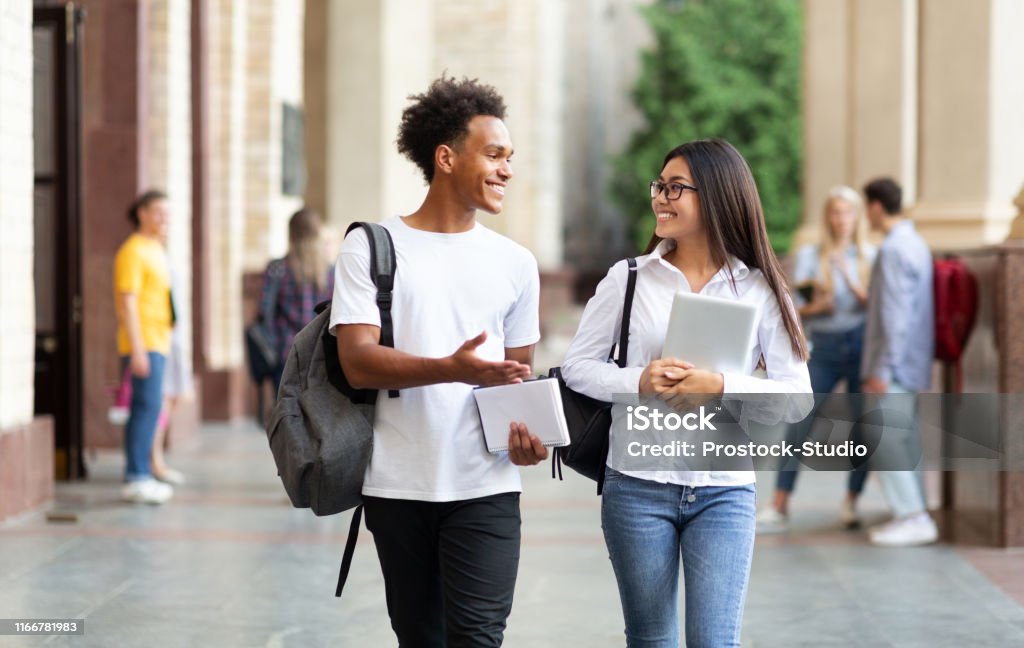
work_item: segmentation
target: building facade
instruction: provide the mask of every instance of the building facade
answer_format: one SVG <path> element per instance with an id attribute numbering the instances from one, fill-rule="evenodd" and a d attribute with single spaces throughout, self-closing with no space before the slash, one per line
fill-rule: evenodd
<path id="1" fill-rule="evenodd" d="M 376 220 L 415 209 L 427 189 L 415 168 L 395 151 L 395 132 L 408 95 L 421 91 L 441 73 L 482 78 L 505 94 L 517 174 L 503 214 L 484 222 L 530 248 L 540 261 L 548 304 L 566 300 L 573 270 L 598 271 L 630 251 L 622 220 L 606 196 L 610 156 L 622 148 L 639 119 L 628 94 L 638 71 L 638 51 L 650 40 L 634 0 L 381 0 L 50 0 L 6 0 L 0 9 L 0 363 L 0 520 L 51 498 L 54 478 L 81 478 L 87 449 L 120 446 L 122 432 L 107 421 L 110 388 L 119 378 L 111 278 L 114 254 L 130 230 L 124 211 L 135 196 L 149 186 L 167 190 L 173 210 L 168 249 L 188 312 L 179 316 L 196 380 L 196 397 L 179 413 L 174 440 L 200 420 L 236 420 L 252 412 L 253 390 L 245 370 L 243 327 L 251 312 L 256 272 L 287 249 L 287 218 L 304 202 L 323 213 L 336 238 L 354 220 Z M 1024 40 L 1024 4 L 1011 0 L 808 0 L 804 2 L 805 240 L 816 234 L 822 196 L 835 183 L 859 186 L 870 177 L 888 173 L 904 183 L 919 228 L 937 249 L 983 246 L 1024 234 L 1024 221 L 1014 203 L 1024 181 Z M 40 383 L 41 361 L 52 359 L 53 385 Z M 60 192 L 39 184 L 50 176 Z"/>

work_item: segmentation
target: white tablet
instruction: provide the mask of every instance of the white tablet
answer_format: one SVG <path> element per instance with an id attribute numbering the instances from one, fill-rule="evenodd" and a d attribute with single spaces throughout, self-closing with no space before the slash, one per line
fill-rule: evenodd
<path id="1" fill-rule="evenodd" d="M 679 291 L 674 298 L 661 358 L 672 357 L 692 363 L 698 368 L 718 372 L 736 372 L 746 374 L 751 370 L 751 349 L 754 343 L 756 331 L 757 306 L 728 299 Z"/>

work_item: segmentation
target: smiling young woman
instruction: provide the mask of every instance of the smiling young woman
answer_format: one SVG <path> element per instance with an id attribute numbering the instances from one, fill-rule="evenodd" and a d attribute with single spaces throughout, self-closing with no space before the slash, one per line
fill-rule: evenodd
<path id="1" fill-rule="evenodd" d="M 613 401 L 613 420 L 623 421 L 627 406 L 612 395 L 651 394 L 670 402 L 679 397 L 709 395 L 810 393 L 805 343 L 777 260 L 769 244 L 759 197 L 751 171 L 738 151 L 722 139 L 688 142 L 668 152 L 657 180 L 651 183 L 652 211 L 658 222 L 645 254 L 639 257 L 625 368 L 607 362 L 608 351 L 618 337 L 628 268 L 625 260 L 613 266 L 590 301 L 561 368 L 569 388 L 600 400 Z M 681 557 L 686 596 L 686 646 L 738 646 L 743 608 L 752 557 L 755 519 L 754 472 L 691 470 L 630 470 L 629 458 L 615 455 L 616 437 L 627 432 L 623 426 L 613 425 L 602 500 L 602 527 L 620 593 L 628 646 L 675 647 L 679 645 L 678 584 Z M 748 351 L 750 360 L 747 372 L 721 373 L 689 363 L 686 358 L 660 358 L 673 298 L 681 290 L 757 305 L 757 333 Z M 762 358 L 767 378 L 752 375 Z"/>

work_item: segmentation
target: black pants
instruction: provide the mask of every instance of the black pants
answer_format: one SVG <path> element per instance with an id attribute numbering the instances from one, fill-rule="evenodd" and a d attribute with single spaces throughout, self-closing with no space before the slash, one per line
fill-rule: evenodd
<path id="1" fill-rule="evenodd" d="M 475 499 L 440 503 L 363 496 L 366 525 L 373 535 L 384 577 L 388 612 L 401 648 L 433 648 L 496 647 L 501 645 L 507 618 L 511 610 L 520 552 L 520 526 L 519 493 L 504 493 Z"/>

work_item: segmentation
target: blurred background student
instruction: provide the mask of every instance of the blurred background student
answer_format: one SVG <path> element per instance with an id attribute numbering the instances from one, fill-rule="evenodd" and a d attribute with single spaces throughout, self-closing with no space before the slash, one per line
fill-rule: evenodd
<path id="1" fill-rule="evenodd" d="M 878 407 L 891 413 L 884 419 L 884 431 L 873 459 L 879 462 L 878 478 L 893 513 L 893 520 L 869 530 L 869 539 L 874 544 L 884 546 L 911 546 L 934 543 L 938 538 L 938 528 L 929 514 L 920 470 L 921 444 L 917 418 L 917 394 L 931 387 L 935 338 L 933 276 L 933 259 L 929 247 L 902 211 L 902 187 L 891 178 L 883 177 L 870 181 L 864 188 L 867 204 L 867 217 L 873 230 L 884 234 L 871 279 L 864 352 L 862 361 L 863 393 L 884 395 Z"/>
<path id="2" fill-rule="evenodd" d="M 831 393 L 843 382 L 848 393 L 859 393 L 861 389 L 860 368 L 866 317 L 867 289 L 877 249 L 867 242 L 867 223 L 862 198 L 853 188 L 838 185 L 830 190 L 824 203 L 820 242 L 802 247 L 796 253 L 793 279 L 796 286 L 798 310 L 810 345 L 809 369 L 813 392 L 818 395 Z M 772 503 L 758 515 L 758 532 L 784 532 L 789 520 L 789 500 L 794 489 L 799 462 L 787 462 L 778 474 Z M 850 529 L 860 525 L 855 505 L 867 478 L 867 470 L 857 469 L 850 473 L 846 496 L 841 505 L 840 521 Z M 789 428 L 787 441 L 797 446 L 807 438 L 824 397 L 817 396 L 817 406 L 807 418 Z"/>
<path id="3" fill-rule="evenodd" d="M 169 212 L 166 193 L 151 189 L 138 197 L 128 210 L 128 217 L 136 229 L 120 247 L 115 258 L 113 280 L 116 306 L 118 347 L 123 366 L 131 372 L 131 391 L 130 412 L 125 427 L 126 482 L 121 493 L 124 500 L 137 503 L 162 504 L 172 497 L 173 488 L 155 479 L 152 473 L 150 460 L 154 436 L 163 403 L 163 383 L 166 360 L 170 352 L 174 315 L 171 298 L 171 283 L 164 243 L 167 233 Z"/>
<path id="4" fill-rule="evenodd" d="M 278 363 L 273 376 L 275 393 L 279 386 L 285 361 L 296 334 L 315 317 L 314 309 L 317 304 L 332 298 L 334 287 L 334 271 L 327 252 L 327 245 L 322 234 L 323 225 L 319 213 L 309 208 L 304 208 L 293 214 L 289 222 L 289 241 L 288 252 L 284 258 L 271 261 L 265 271 L 259 312 L 271 320 L 265 323 L 270 332 L 277 354 Z"/>

